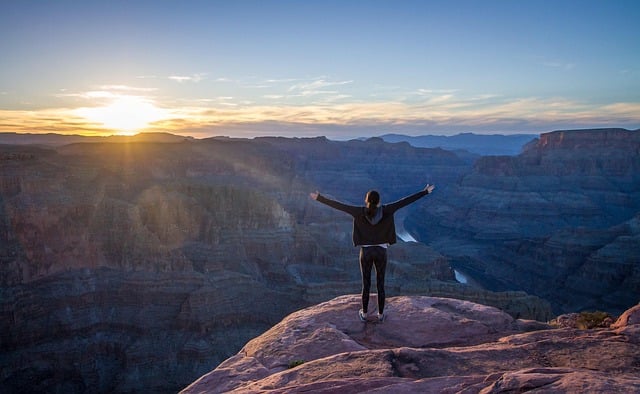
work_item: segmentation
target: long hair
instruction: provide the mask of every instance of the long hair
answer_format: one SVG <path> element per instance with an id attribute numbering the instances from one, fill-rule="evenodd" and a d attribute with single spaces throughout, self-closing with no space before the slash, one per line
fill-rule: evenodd
<path id="1" fill-rule="evenodd" d="M 376 215 L 378 206 L 380 202 L 380 196 L 378 192 L 374 190 L 370 190 L 365 197 L 366 208 L 365 206 L 365 214 L 367 218 L 372 219 Z"/>

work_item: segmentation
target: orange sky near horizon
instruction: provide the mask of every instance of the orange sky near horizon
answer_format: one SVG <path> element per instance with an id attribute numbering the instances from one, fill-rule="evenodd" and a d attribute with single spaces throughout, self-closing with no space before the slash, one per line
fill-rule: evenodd
<path id="1" fill-rule="evenodd" d="M 100 98 L 102 105 L 73 108 L 30 110 L 0 110 L 0 128 L 4 131 L 23 133 L 51 133 L 101 136 L 114 135 L 130 135 L 142 132 L 167 132 L 179 135 L 230 135 L 238 133 L 273 135 L 279 130 L 284 134 L 303 134 L 308 127 L 320 131 L 325 127 L 329 133 L 335 127 L 381 130 L 377 135 L 384 134 L 383 130 L 401 129 L 406 125 L 424 125 L 425 129 L 431 124 L 460 124 L 472 131 L 479 129 L 483 130 L 499 124 L 501 117 L 509 116 L 543 125 L 547 123 L 586 125 L 590 127 L 616 127 L 610 120 L 615 119 L 637 120 L 640 125 L 640 103 L 619 103 L 596 107 L 560 99 L 556 100 L 530 99 L 494 104 L 477 105 L 481 99 L 467 100 L 455 100 L 449 97 L 440 97 L 425 103 L 408 104 L 397 102 L 377 102 L 322 105 L 278 106 L 259 105 L 239 107 L 189 106 L 173 109 L 159 104 L 153 98 L 110 92 L 92 92 L 93 96 Z M 270 128 L 262 130 L 264 123 L 271 124 Z M 547 132 L 553 129 L 541 129 L 536 132 Z"/>

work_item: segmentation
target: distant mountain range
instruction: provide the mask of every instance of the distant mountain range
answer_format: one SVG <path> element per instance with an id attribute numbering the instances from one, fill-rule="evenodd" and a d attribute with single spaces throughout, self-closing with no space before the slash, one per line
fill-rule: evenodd
<path id="1" fill-rule="evenodd" d="M 490 135 L 484 135 L 469 133 L 464 133 L 451 136 L 433 135 L 411 136 L 396 134 L 385 134 L 380 137 L 387 142 L 407 142 L 413 146 L 417 147 L 440 148 L 447 150 L 465 150 L 472 153 L 484 156 L 491 155 L 516 155 L 521 153 L 523 146 L 534 139 L 538 138 L 538 134 L 525 134 L 503 135 L 498 134 Z"/>
<path id="2" fill-rule="evenodd" d="M 496 135 L 484 135 L 469 133 L 465 133 L 452 136 L 424 135 L 420 136 L 412 136 L 397 134 L 387 134 L 379 137 L 388 142 L 406 142 L 415 147 L 440 148 L 447 150 L 456 151 L 464 150 L 475 155 L 485 156 L 490 155 L 517 155 L 522 151 L 522 147 L 527 143 L 538 137 L 538 134 Z M 168 133 L 141 133 L 131 136 L 96 136 L 66 135 L 50 133 L 44 134 L 24 134 L 8 132 L 0 134 L 0 144 L 23 145 L 61 146 L 69 144 L 83 142 L 112 142 L 116 143 L 127 142 L 157 142 L 166 143 L 181 142 L 185 140 L 194 140 L 193 137 L 176 135 Z"/>
<path id="3" fill-rule="evenodd" d="M 500 135 L 484 135 L 468 133 L 451 136 L 440 136 L 434 135 L 412 136 L 396 134 L 387 134 L 380 137 L 387 142 L 406 142 L 415 147 L 440 148 L 455 151 L 465 150 L 475 155 L 518 155 L 522 150 L 522 146 L 539 136 L 535 134 Z M 23 145 L 61 146 L 74 143 L 101 142 L 111 142 L 115 143 L 128 142 L 157 142 L 166 143 L 181 142 L 185 140 L 194 140 L 193 137 L 175 135 L 168 133 L 142 133 L 132 136 L 96 136 L 66 135 L 50 133 L 44 134 L 29 133 L 25 134 L 7 132 L 0 134 L 0 144 Z"/>
<path id="4" fill-rule="evenodd" d="M 176 135 L 168 133 L 141 133 L 131 136 L 120 136 L 116 135 L 108 136 L 94 136 L 72 135 L 67 135 L 51 133 L 42 134 L 34 133 L 25 133 L 3 132 L 0 135 L 0 144 L 19 145 L 61 146 L 76 143 L 94 143 L 111 142 L 115 143 L 126 142 L 180 142 L 186 140 L 193 140 L 193 137 Z"/>

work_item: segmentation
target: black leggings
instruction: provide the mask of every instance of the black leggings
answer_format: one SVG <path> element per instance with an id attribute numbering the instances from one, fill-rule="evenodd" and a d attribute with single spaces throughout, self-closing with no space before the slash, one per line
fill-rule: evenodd
<path id="1" fill-rule="evenodd" d="M 385 304 L 385 292 L 384 288 L 385 274 L 387 262 L 387 249 L 379 246 L 361 247 L 359 258 L 362 277 L 362 309 L 367 313 L 371 283 L 371 274 L 372 268 L 375 264 L 376 274 L 377 295 L 378 303 L 378 313 L 383 313 Z"/>

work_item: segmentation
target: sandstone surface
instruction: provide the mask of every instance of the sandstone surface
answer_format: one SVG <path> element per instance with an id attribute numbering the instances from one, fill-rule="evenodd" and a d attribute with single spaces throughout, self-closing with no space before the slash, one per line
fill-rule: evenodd
<path id="1" fill-rule="evenodd" d="M 329 301 L 291 314 L 267 332 L 247 343 L 241 351 L 184 389 L 181 393 L 250 393 L 265 392 L 276 393 L 331 392 L 352 393 L 368 392 L 383 393 L 493 393 L 536 392 L 573 393 L 577 392 L 620 393 L 640 391 L 640 325 L 636 321 L 639 305 L 619 319 L 612 328 L 591 330 L 554 329 L 544 324 L 514 319 L 498 309 L 460 300 L 431 297 L 395 297 L 389 300 L 387 320 L 383 323 L 361 322 L 355 317 L 359 302 L 357 295 L 339 297 Z"/>

